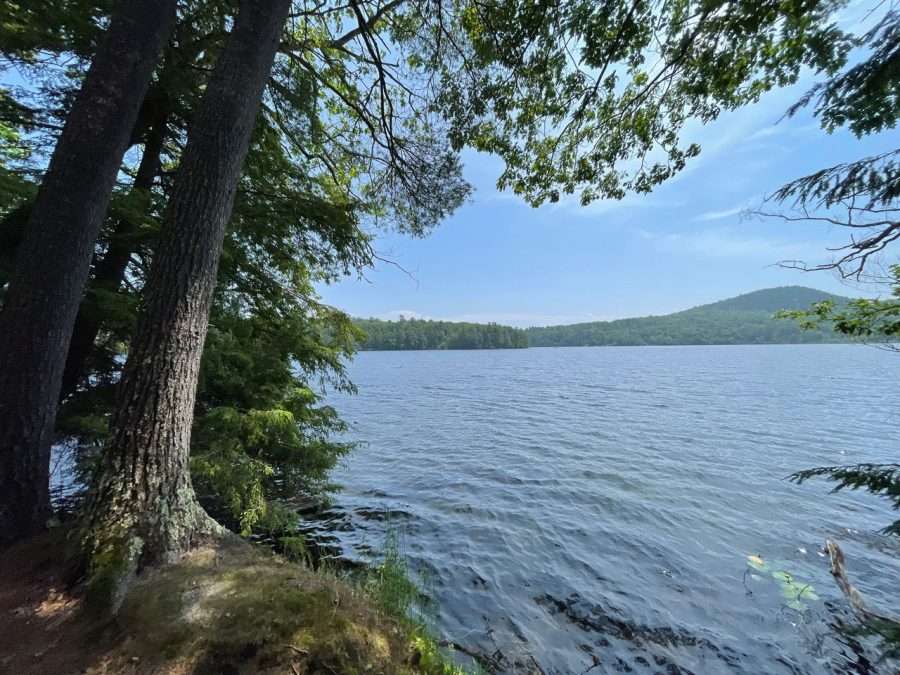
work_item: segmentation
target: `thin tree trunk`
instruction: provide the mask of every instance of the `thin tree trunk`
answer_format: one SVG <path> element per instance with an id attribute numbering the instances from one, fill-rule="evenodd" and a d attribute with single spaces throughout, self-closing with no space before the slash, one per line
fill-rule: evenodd
<path id="1" fill-rule="evenodd" d="M 80 305 L 75 322 L 65 366 L 59 400 L 63 401 L 74 392 L 85 374 L 87 360 L 92 352 L 103 322 L 98 310 L 89 299 L 85 298 Z M 106 253 L 96 264 L 92 287 L 104 291 L 115 292 L 121 287 L 134 247 L 133 235 L 137 232 L 137 223 L 126 215 L 117 220 Z M 167 133 L 165 113 L 150 129 L 144 144 L 143 154 L 132 187 L 132 194 L 139 193 L 149 198 L 149 193 L 161 166 L 161 155 Z"/>
<path id="2" fill-rule="evenodd" d="M 94 247 L 128 142 L 161 49 L 175 23 L 176 0 L 123 0 L 113 17 L 60 136 L 32 210 L 0 316 L 0 543 L 10 542 L 42 530 L 49 510 L 48 482 L 50 450 L 64 365 L 73 326 L 88 275 Z"/>
<path id="3" fill-rule="evenodd" d="M 197 381 L 222 246 L 242 165 L 248 149 L 265 82 L 269 75 L 291 0 L 242 0 L 234 27 L 213 74 L 189 134 L 145 292 L 146 302 L 123 374 L 111 426 L 112 435 L 88 505 L 85 543 L 93 594 L 115 610 L 131 575 L 141 566 L 170 560 L 187 550 L 198 536 L 220 530 L 197 503 L 190 479 L 189 450 Z"/>

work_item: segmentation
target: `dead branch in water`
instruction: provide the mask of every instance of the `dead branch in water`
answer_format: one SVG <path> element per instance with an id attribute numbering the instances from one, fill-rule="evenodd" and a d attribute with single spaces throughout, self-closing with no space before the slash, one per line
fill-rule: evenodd
<path id="1" fill-rule="evenodd" d="M 860 593 L 850 582 L 846 572 L 844 555 L 838 544 L 830 540 L 826 540 L 825 546 L 831 560 L 831 572 L 841 590 L 847 598 L 852 608 L 861 620 L 876 627 L 880 625 L 894 631 L 900 632 L 900 618 L 884 614 L 867 606 Z"/>

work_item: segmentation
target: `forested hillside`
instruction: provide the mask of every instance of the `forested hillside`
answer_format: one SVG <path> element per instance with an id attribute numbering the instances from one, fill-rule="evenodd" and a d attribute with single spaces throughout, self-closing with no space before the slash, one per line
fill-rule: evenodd
<path id="1" fill-rule="evenodd" d="M 396 321 L 387 321 L 375 319 L 355 319 L 354 323 L 365 332 L 367 337 L 359 344 L 362 350 L 498 349 L 523 348 L 528 347 L 528 339 L 524 330 L 496 324 L 485 324 L 407 319 Z"/>
<path id="2" fill-rule="evenodd" d="M 849 299 L 806 287 L 791 286 L 760 290 L 668 315 L 522 329 L 499 325 L 412 319 L 393 321 L 374 319 L 354 319 L 354 324 L 365 332 L 367 337 L 358 346 L 363 350 L 483 349 L 557 346 L 739 344 L 761 344 L 846 342 L 848 337 L 834 333 L 828 326 L 804 331 L 797 322 L 774 318 L 780 310 L 806 310 L 815 303 L 830 300 L 838 306 L 844 306 Z"/>
<path id="3" fill-rule="evenodd" d="M 700 310 L 723 311 L 759 311 L 772 314 L 785 309 L 807 309 L 812 304 L 826 300 L 830 300 L 838 304 L 845 304 L 849 299 L 812 288 L 800 286 L 786 286 L 755 291 L 687 310 L 678 314 L 695 313 Z"/>
<path id="4" fill-rule="evenodd" d="M 845 304 L 848 299 L 806 287 L 793 286 L 760 290 L 710 304 L 667 315 L 526 329 L 530 346 L 666 345 L 719 344 L 813 343 L 848 341 L 845 336 L 837 335 L 827 327 L 814 330 L 803 330 L 794 322 L 774 318 L 774 314 L 781 310 L 805 309 L 816 302 L 831 300 L 840 305 Z"/>

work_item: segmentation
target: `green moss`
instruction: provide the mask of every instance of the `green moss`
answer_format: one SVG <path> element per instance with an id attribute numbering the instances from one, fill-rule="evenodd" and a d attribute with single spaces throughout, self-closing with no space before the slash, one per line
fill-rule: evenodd
<path id="1" fill-rule="evenodd" d="M 143 540 L 135 536 L 124 538 L 114 538 L 105 542 L 90 556 L 87 589 L 87 598 L 90 606 L 100 612 L 117 613 L 135 576 L 140 555 L 143 548 Z"/>
<path id="2" fill-rule="evenodd" d="M 241 543 L 197 551 L 178 564 L 167 566 L 142 578 L 133 588 L 120 612 L 120 621 L 131 635 L 130 653 L 145 662 L 163 659 L 159 672 L 166 672 L 168 663 L 197 672 L 281 672 L 362 674 L 379 673 L 457 675 L 464 671 L 451 665 L 421 624 L 392 615 L 385 608 L 399 606 L 391 600 L 385 605 L 367 589 L 327 572 L 317 571 Z M 393 585 L 398 578 L 382 569 L 382 577 Z"/>

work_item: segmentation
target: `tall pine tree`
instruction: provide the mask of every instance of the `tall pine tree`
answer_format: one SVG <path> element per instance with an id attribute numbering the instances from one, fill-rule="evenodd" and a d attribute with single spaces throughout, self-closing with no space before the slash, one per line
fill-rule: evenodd
<path id="1" fill-rule="evenodd" d="M 161 49 L 175 23 L 176 0 L 124 0 L 116 12 L 67 119 L 29 217 L 0 316 L 0 542 L 9 542 L 41 530 L 49 509 L 48 484 L 50 450 L 63 371 L 74 324 L 97 239 L 116 178 Z"/>
<path id="2" fill-rule="evenodd" d="M 198 504 L 189 474 L 190 440 L 198 375 L 226 226 L 231 214 L 238 181 L 291 0 L 243 0 L 232 31 L 192 123 L 146 290 L 145 304 L 119 387 L 119 399 L 111 424 L 111 440 L 106 449 L 88 508 L 86 544 L 95 589 L 109 593 L 107 599 L 114 608 L 123 584 L 138 566 L 166 561 L 186 550 L 197 536 L 219 530 Z"/>

